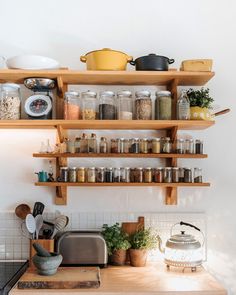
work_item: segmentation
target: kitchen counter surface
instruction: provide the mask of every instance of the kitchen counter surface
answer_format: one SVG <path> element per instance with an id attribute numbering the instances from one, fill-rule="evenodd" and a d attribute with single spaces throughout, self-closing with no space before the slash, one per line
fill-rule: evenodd
<path id="1" fill-rule="evenodd" d="M 158 295 L 227 295 L 227 291 L 206 271 L 202 268 L 198 268 L 197 272 L 192 272 L 186 269 L 184 273 L 180 269 L 172 268 L 168 271 L 163 263 L 153 263 L 143 267 L 137 268 L 128 266 L 120 267 L 109 267 L 106 269 L 101 269 L 101 286 L 97 289 L 79 289 L 41 290 L 37 289 L 29 290 L 21 290 L 16 287 L 10 291 L 9 295 L 22 295 L 57 294 L 63 295 L 66 294 L 82 294 L 87 295 L 97 293 L 107 295 L 129 294 L 130 295 L 149 295 L 147 294 Z"/>

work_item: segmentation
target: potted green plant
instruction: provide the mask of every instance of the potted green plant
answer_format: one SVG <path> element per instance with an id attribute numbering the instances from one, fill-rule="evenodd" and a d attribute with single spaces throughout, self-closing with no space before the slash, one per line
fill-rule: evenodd
<path id="1" fill-rule="evenodd" d="M 191 88 L 187 91 L 187 95 L 189 99 L 190 103 L 190 116 L 191 120 L 211 120 L 210 108 L 211 109 L 212 108 L 212 104 L 214 100 L 210 95 L 209 93 L 209 89 L 207 87 L 206 89 L 202 87 L 200 90 L 194 90 Z"/>
<path id="2" fill-rule="evenodd" d="M 117 223 L 109 227 L 106 223 L 103 226 L 102 234 L 106 242 L 108 250 L 109 262 L 110 263 L 114 265 L 124 265 L 126 260 L 126 250 L 130 248 L 130 244 L 128 240 L 128 235 L 124 232 L 123 231 L 119 224 L 120 223 Z"/>
<path id="3" fill-rule="evenodd" d="M 148 229 L 140 229 L 130 236 L 130 240 L 131 248 L 129 249 L 130 257 L 130 264 L 133 266 L 139 267 L 144 266 L 146 265 L 147 257 L 148 250 L 154 249 L 156 248 L 158 244 L 158 240 L 157 235 L 154 234 L 150 228 Z"/>

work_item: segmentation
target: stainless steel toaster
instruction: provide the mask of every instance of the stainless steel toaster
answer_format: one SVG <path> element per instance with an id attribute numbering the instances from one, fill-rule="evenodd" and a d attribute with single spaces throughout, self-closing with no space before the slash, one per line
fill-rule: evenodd
<path id="1" fill-rule="evenodd" d="M 96 265 L 96 266 L 105 267 L 107 266 L 108 256 L 106 243 L 103 237 L 99 231 L 66 231 L 68 232 L 63 232 L 57 235 L 55 241 L 55 248 L 56 252 L 60 253 L 63 257 L 62 265 L 87 265 L 91 266 Z"/>

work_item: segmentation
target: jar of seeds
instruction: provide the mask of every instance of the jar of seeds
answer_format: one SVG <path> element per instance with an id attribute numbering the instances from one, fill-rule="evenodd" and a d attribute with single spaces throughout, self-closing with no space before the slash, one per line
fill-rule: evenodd
<path id="1" fill-rule="evenodd" d="M 89 167 L 91 168 L 87 168 L 87 182 L 90 183 L 95 183 L 96 181 L 96 172 L 95 167 Z"/>
<path id="2" fill-rule="evenodd" d="M 202 183 L 202 169 L 200 168 L 194 168 L 194 183 Z"/>
<path id="3" fill-rule="evenodd" d="M 152 153 L 158 154 L 159 152 L 160 154 L 160 138 L 153 138 L 152 141 Z"/>
<path id="4" fill-rule="evenodd" d="M 114 98 L 115 95 L 114 92 L 110 91 L 104 91 L 100 93 L 99 106 L 99 119 L 102 120 L 115 120 L 116 118 L 116 104 Z"/>
<path id="5" fill-rule="evenodd" d="M 100 143 L 99 146 L 99 152 L 102 153 L 108 153 L 108 145 L 107 138 L 105 137 L 101 137 Z"/>
<path id="6" fill-rule="evenodd" d="M 162 183 L 164 178 L 164 171 L 162 167 L 157 167 L 159 168 L 155 168 L 153 171 L 153 181 L 157 183 Z"/>
<path id="7" fill-rule="evenodd" d="M 104 183 L 105 181 L 105 168 L 103 167 L 100 167 L 96 168 L 96 182 L 100 183 Z"/>
<path id="8" fill-rule="evenodd" d="M 185 142 L 185 153 L 188 154 L 194 154 L 194 143 L 193 139 L 186 139 Z"/>
<path id="9" fill-rule="evenodd" d="M 21 99 L 20 86 L 16 84 L 12 83 L 7 83 L 3 84 L 0 84 L 0 120 L 18 120 L 20 119 L 21 105 Z"/>
<path id="10" fill-rule="evenodd" d="M 152 168 L 150 167 L 146 167 L 148 168 L 144 168 L 144 182 L 147 183 L 151 183 L 152 181 Z"/>
<path id="11" fill-rule="evenodd" d="M 156 107 L 156 119 L 163 120 L 171 120 L 172 118 L 172 103 L 171 92 L 167 91 L 158 91 L 160 92 L 156 92 L 156 99 L 155 103 Z"/>
<path id="12" fill-rule="evenodd" d="M 82 92 L 81 96 L 82 100 L 82 105 L 81 116 L 83 120 L 94 120 L 96 119 L 97 107 L 97 96 L 96 92 L 90 91 L 85 91 L 87 92 Z"/>
<path id="13" fill-rule="evenodd" d="M 171 167 L 168 167 L 164 168 L 164 182 L 167 183 L 171 183 L 172 181 L 172 169 Z"/>
<path id="14" fill-rule="evenodd" d="M 139 148 L 139 138 L 133 138 L 131 139 L 130 140 L 130 153 L 139 153 L 140 149 Z"/>
<path id="15" fill-rule="evenodd" d="M 118 107 L 118 119 L 121 120 L 132 120 L 133 118 L 133 103 L 132 94 L 130 91 L 126 90 L 125 90 L 117 93 Z"/>
<path id="16" fill-rule="evenodd" d="M 148 139 L 146 138 L 142 138 L 144 139 L 140 139 L 139 142 L 139 147 L 140 153 L 147 154 L 148 152 Z"/>
<path id="17" fill-rule="evenodd" d="M 177 146 L 176 153 L 179 154 L 184 154 L 185 152 L 184 140 L 182 139 L 178 139 L 177 142 Z"/>
<path id="18" fill-rule="evenodd" d="M 191 183 L 192 181 L 192 169 L 190 168 L 184 168 L 184 182 L 187 183 Z"/>
<path id="19" fill-rule="evenodd" d="M 146 90 L 141 90 L 143 91 L 137 91 L 135 94 L 136 97 L 135 102 L 135 118 L 138 120 L 151 120 L 152 118 L 152 105 L 151 94 L 150 92 Z"/>
<path id="20" fill-rule="evenodd" d="M 69 182 L 75 183 L 77 180 L 77 178 L 76 167 L 73 167 L 69 169 L 69 174 L 68 172 L 69 176 Z"/>
<path id="21" fill-rule="evenodd" d="M 179 181 L 179 168 L 177 167 L 173 167 L 172 170 L 172 182 L 174 183 L 178 183 Z"/>
<path id="22" fill-rule="evenodd" d="M 83 167 L 78 167 L 77 172 L 77 182 L 82 183 L 84 183 L 86 181 L 86 177 L 85 168 Z"/>

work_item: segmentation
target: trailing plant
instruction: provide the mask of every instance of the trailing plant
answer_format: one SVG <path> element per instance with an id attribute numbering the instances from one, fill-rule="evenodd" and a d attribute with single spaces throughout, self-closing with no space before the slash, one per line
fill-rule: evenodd
<path id="1" fill-rule="evenodd" d="M 187 91 L 187 95 L 189 99 L 191 108 L 192 107 L 196 107 L 195 106 L 203 108 L 208 108 L 208 109 L 212 108 L 212 104 L 214 100 L 209 94 L 209 88 L 206 88 L 206 89 L 202 87 L 200 90 L 194 90 L 191 88 Z"/>
<path id="2" fill-rule="evenodd" d="M 150 250 L 156 248 L 158 244 L 158 236 L 153 233 L 152 232 L 150 228 L 148 229 L 142 229 L 137 231 L 133 234 L 130 237 L 131 250 L 132 249 Z"/>
<path id="3" fill-rule="evenodd" d="M 109 227 L 107 224 L 104 224 L 103 227 L 102 234 L 106 242 L 108 250 L 108 255 L 112 255 L 115 251 L 120 250 L 126 250 L 130 248 L 130 244 L 128 240 L 128 236 L 122 229 L 119 225 L 119 223 L 117 223 Z"/>

